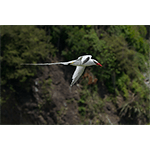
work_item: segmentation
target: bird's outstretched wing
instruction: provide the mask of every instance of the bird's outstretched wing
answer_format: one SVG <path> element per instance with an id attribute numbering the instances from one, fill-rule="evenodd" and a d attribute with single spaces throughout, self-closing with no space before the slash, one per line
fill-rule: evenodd
<path id="1" fill-rule="evenodd" d="M 69 64 L 74 62 L 74 60 L 72 61 L 67 62 L 63 62 L 49 63 L 36 63 L 38 64 L 30 63 L 24 63 L 20 65 L 55 65 L 60 64 L 65 65 L 69 65 Z"/>
<path id="2" fill-rule="evenodd" d="M 77 66 L 75 71 L 72 77 L 72 81 L 70 85 L 71 86 L 73 86 L 77 81 L 83 73 L 85 68 L 86 67 L 81 66 Z"/>
<path id="3" fill-rule="evenodd" d="M 91 60 L 92 55 L 84 55 L 79 57 L 78 56 L 78 60 L 82 60 L 80 59 L 84 58 L 87 59 L 85 58 L 90 57 Z"/>

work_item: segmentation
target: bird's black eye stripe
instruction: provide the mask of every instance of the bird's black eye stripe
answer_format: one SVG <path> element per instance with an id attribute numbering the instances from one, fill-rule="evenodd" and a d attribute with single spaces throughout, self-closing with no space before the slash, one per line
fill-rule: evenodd
<path id="1" fill-rule="evenodd" d="M 98 62 L 94 61 L 95 64 L 98 64 L 96 63 Z"/>
<path id="2" fill-rule="evenodd" d="M 90 58 L 91 57 L 87 57 L 83 62 L 84 65 Z"/>

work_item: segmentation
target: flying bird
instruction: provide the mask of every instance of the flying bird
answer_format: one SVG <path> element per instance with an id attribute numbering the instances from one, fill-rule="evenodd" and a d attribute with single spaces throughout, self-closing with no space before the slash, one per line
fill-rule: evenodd
<path id="1" fill-rule="evenodd" d="M 94 65 L 98 65 L 102 67 L 102 66 L 99 62 L 94 59 L 92 59 L 92 55 L 86 55 L 78 57 L 78 59 L 66 62 L 62 62 L 50 63 L 40 63 L 36 64 L 26 63 L 21 65 L 58 65 L 56 64 L 69 65 L 76 66 L 76 69 L 72 77 L 72 81 L 70 85 L 71 86 L 73 86 L 78 80 L 83 73 L 85 69 L 85 67 Z"/>

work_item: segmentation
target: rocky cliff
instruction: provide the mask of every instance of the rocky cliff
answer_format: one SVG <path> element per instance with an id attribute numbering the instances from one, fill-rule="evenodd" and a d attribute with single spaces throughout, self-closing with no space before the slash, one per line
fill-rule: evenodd
<path id="1" fill-rule="evenodd" d="M 144 124 L 146 118 L 140 119 L 133 119 L 131 115 L 130 119 L 122 116 L 124 115 L 120 115 L 120 110 L 124 103 L 123 97 L 119 96 L 116 98 L 111 97 L 104 85 L 98 81 L 94 84 L 96 85 L 91 84 L 90 78 L 91 77 L 87 78 L 89 71 L 91 75 L 90 68 L 86 68 L 85 73 L 75 85 L 70 89 L 71 78 L 74 71 L 75 67 L 71 66 L 55 65 L 53 66 L 42 66 L 37 75 L 32 79 L 31 90 L 28 92 L 23 91 L 22 89 L 17 89 L 19 94 L 14 94 L 8 99 L 7 103 L 2 104 L 1 108 L 2 112 L 1 124 L 16 124 L 52 125 L 62 125 L 91 124 Z M 59 60 L 57 59 L 53 60 L 49 60 L 49 62 L 55 62 Z M 95 85 L 98 88 L 94 88 Z"/>

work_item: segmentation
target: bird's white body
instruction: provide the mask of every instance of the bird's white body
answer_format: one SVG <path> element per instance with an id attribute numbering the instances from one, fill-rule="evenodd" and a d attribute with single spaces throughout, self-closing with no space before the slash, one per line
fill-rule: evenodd
<path id="1" fill-rule="evenodd" d="M 75 62 L 72 64 L 70 65 L 77 66 L 84 66 L 84 67 L 88 66 L 97 65 L 92 61 L 94 60 L 90 58 L 93 56 L 89 55 L 86 55 L 78 57 L 77 61 L 76 59 Z"/>
<path id="2" fill-rule="evenodd" d="M 68 62 L 63 62 L 51 63 L 47 63 L 31 64 L 22 64 L 25 65 L 57 65 L 55 64 L 69 65 L 76 66 L 76 69 L 72 77 L 72 84 L 71 82 L 70 86 L 73 86 L 77 81 L 83 73 L 85 69 L 86 65 L 87 66 L 97 65 L 102 66 L 101 64 L 96 61 L 97 60 L 92 59 L 92 56 L 90 55 L 86 55 L 82 56 L 78 57 L 78 58 L 77 60 L 73 60 Z"/>

